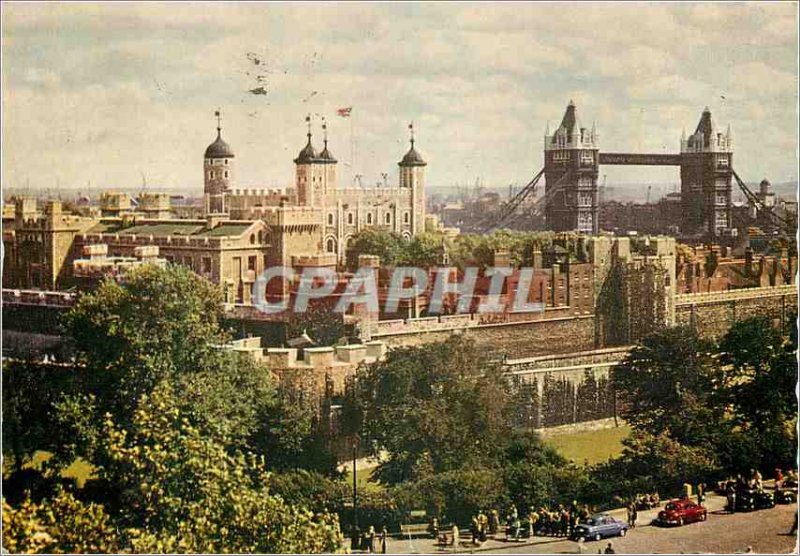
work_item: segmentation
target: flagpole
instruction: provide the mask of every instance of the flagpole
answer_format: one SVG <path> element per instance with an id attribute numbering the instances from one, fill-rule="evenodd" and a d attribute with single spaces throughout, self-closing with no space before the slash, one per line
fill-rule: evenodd
<path id="1" fill-rule="evenodd" d="M 354 117 L 351 112 L 349 116 L 350 121 L 351 141 L 351 183 L 355 186 L 355 177 L 356 173 L 355 164 L 355 148 L 354 129 L 354 125 L 353 123 Z"/>

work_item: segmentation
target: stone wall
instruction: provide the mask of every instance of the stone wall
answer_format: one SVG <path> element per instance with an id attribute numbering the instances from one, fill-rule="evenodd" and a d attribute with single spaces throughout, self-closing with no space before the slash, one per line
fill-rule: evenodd
<path id="1" fill-rule="evenodd" d="M 676 296 L 676 325 L 694 326 L 702 336 L 712 339 L 717 339 L 724 335 L 734 323 L 755 316 L 767 316 L 773 319 L 776 325 L 781 325 L 790 313 L 797 311 L 797 288 L 793 285 L 770 287 L 701 294 L 689 294 Z"/>
<path id="2" fill-rule="evenodd" d="M 389 347 L 414 346 L 443 341 L 453 334 L 462 334 L 474 340 L 478 346 L 512 358 L 532 357 L 538 355 L 561 354 L 594 349 L 594 317 L 589 315 L 534 321 L 462 326 L 439 329 L 410 330 L 380 336 L 380 340 L 386 343 Z"/>

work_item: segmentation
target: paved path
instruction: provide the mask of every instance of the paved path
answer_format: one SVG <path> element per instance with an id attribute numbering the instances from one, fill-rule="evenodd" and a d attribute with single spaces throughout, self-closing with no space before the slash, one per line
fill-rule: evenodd
<path id="1" fill-rule="evenodd" d="M 663 528 L 650 525 L 650 521 L 656 517 L 658 510 L 640 511 L 637 522 L 638 526 L 623 538 L 610 539 L 618 553 L 732 553 L 744 551 L 747 546 L 752 546 L 756 553 L 790 553 L 796 551 L 796 537 L 785 535 L 791 526 L 796 505 L 777 506 L 773 509 L 747 513 L 729 514 L 723 510 L 726 498 L 711 494 L 705 500 L 710 514 L 706 522 L 689 524 L 682 527 Z M 467 536 L 463 536 L 457 553 L 495 553 L 504 554 L 525 553 L 542 554 L 547 553 L 578 554 L 580 546 L 577 542 L 562 538 L 546 537 L 536 537 L 519 542 L 490 539 L 480 547 L 472 545 Z M 452 548 L 443 551 L 432 539 L 418 538 L 410 540 L 390 539 L 389 554 L 442 554 L 454 552 Z M 597 542 L 585 542 L 584 547 L 585 554 L 596 554 L 599 549 L 605 549 L 609 539 Z M 606 513 L 625 519 L 625 509 L 618 509 Z"/>

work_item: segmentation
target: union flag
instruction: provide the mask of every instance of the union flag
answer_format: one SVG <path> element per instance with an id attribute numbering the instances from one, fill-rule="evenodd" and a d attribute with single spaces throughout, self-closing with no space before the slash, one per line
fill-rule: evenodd
<path id="1" fill-rule="evenodd" d="M 338 116 L 343 117 L 350 117 L 351 113 L 353 107 L 351 105 L 350 107 L 346 107 L 337 109 L 337 112 Z"/>

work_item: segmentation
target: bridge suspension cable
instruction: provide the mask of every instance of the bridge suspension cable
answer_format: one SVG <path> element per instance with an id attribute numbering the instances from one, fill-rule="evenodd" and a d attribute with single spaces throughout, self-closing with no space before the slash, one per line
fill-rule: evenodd
<path id="1" fill-rule="evenodd" d="M 534 190 L 537 184 L 543 175 L 545 170 L 541 169 L 534 177 L 531 181 L 527 184 L 505 204 L 502 207 L 498 216 L 488 216 L 479 222 L 476 227 L 484 232 L 487 232 L 508 218 L 516 209 Z"/>
<path id="2" fill-rule="evenodd" d="M 731 170 L 734 177 L 739 187 L 743 192 L 748 200 L 757 207 L 757 209 L 765 213 L 775 222 L 779 225 L 784 227 L 785 231 L 791 234 L 793 229 L 792 221 L 775 213 L 772 207 L 768 207 L 759 197 L 752 192 L 746 184 L 734 170 Z"/>

